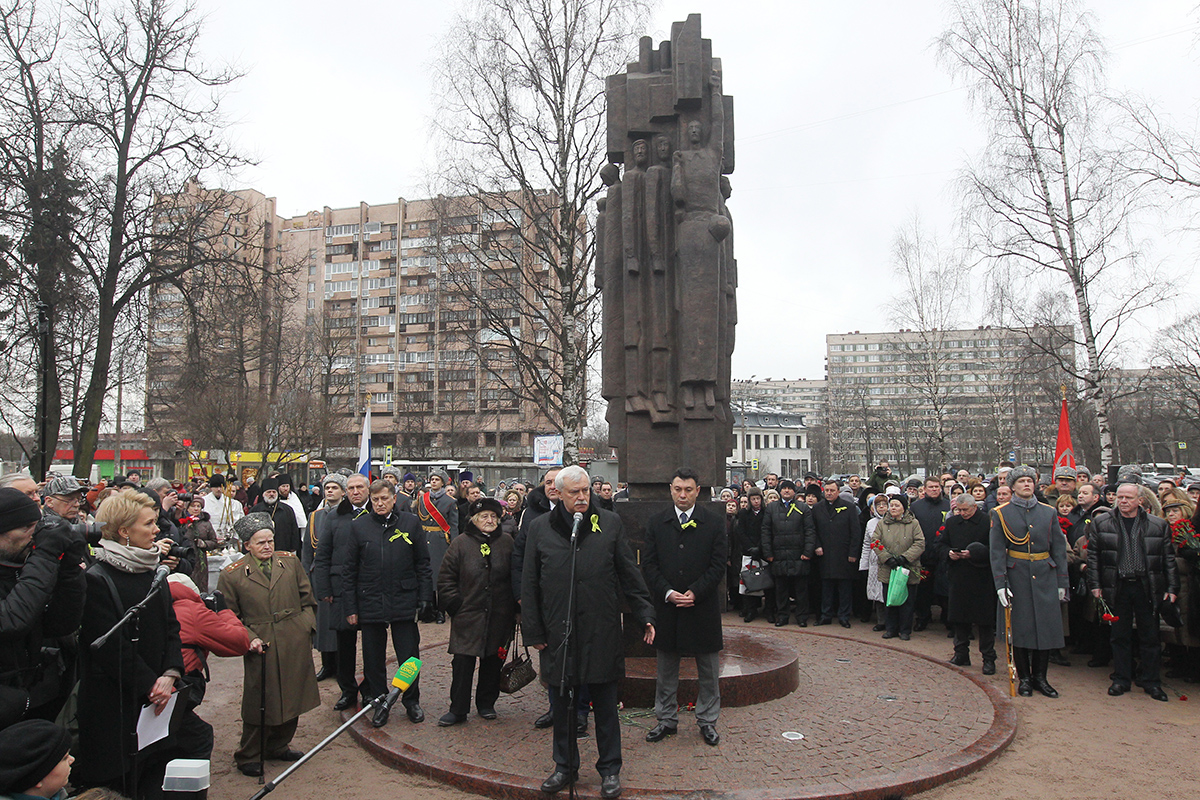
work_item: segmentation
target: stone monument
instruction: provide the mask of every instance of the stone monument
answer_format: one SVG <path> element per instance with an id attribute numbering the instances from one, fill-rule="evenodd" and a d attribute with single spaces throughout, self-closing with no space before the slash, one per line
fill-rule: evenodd
<path id="1" fill-rule="evenodd" d="M 602 397 L 606 398 L 610 445 L 618 450 L 620 479 L 628 482 L 632 499 L 666 499 L 670 474 L 681 465 L 697 470 L 703 487 L 724 485 L 733 427 L 729 403 L 736 309 L 737 276 L 730 215 L 726 205 L 734 163 L 733 98 L 722 93 L 721 60 L 712 57 L 711 40 L 701 38 L 699 14 L 672 25 L 671 39 L 655 49 L 649 36 L 641 38 L 638 60 L 607 80 L 607 164 L 600 173 L 607 190 L 598 202 L 596 282 L 603 295 Z"/>

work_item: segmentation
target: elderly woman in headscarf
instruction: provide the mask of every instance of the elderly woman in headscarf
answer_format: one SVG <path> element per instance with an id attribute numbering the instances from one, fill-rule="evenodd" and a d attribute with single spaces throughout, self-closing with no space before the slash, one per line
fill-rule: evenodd
<path id="1" fill-rule="evenodd" d="M 295 554 L 275 551 L 273 522 L 267 514 L 254 512 L 237 521 L 232 529 L 242 543 L 245 555 L 222 570 L 217 584 L 231 610 L 242 620 L 250 638 L 250 652 L 244 658 L 241 743 L 234 755 L 239 770 L 247 776 L 262 775 L 262 758 L 296 761 L 303 755 L 290 747 L 300 715 L 320 704 L 311 650 L 311 636 L 315 627 L 316 603 L 307 574 Z"/>
<path id="2" fill-rule="evenodd" d="M 464 532 L 450 543 L 438 574 L 437 595 L 441 609 L 451 616 L 449 652 L 453 655 L 449 712 L 439 719 L 439 726 L 447 727 L 466 721 L 470 705 L 472 679 L 478 659 L 479 671 L 475 704 L 480 717 L 488 721 L 496 718 L 495 704 L 499 696 L 500 672 L 504 660 L 499 651 L 513 638 L 516 616 L 516 604 L 511 584 L 512 537 L 500 528 L 503 507 L 499 501 L 487 497 L 474 500 L 469 507 L 470 518 Z"/>

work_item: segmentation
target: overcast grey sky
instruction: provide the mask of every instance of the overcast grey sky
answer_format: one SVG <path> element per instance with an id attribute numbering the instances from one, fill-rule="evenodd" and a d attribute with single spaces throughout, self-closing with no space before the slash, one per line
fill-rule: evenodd
<path id="1" fill-rule="evenodd" d="M 665 39 L 671 23 L 698 11 L 715 55 L 723 59 L 725 91 L 735 96 L 738 153 L 730 206 L 736 228 L 740 281 L 735 377 L 824 378 L 825 334 L 889 329 L 886 304 L 897 283 L 891 278 L 890 249 L 897 229 L 919 214 L 924 224 L 949 241 L 955 216 L 952 181 L 967 156 L 978 153 L 985 136 L 963 90 L 937 65 L 932 42 L 946 25 L 946 7 L 935 0 L 791 0 L 787 2 L 708 0 L 662 2 L 650 34 Z M 335 4 L 310 0 L 199 0 L 208 20 L 202 49 L 213 58 L 232 61 L 248 73 L 229 100 L 235 138 L 262 163 L 238 176 L 238 182 L 277 197 L 281 215 L 424 196 L 422 178 L 429 164 L 430 66 L 455 4 L 407 0 L 349 0 Z M 1200 99 L 1200 22 L 1193 0 L 1089 0 L 1111 53 L 1108 75 L 1111 88 L 1146 93 L 1188 130 L 1194 130 Z M 1178 232 L 1185 219 L 1162 219 L 1161 246 L 1148 255 L 1189 276 L 1197 242 Z"/>

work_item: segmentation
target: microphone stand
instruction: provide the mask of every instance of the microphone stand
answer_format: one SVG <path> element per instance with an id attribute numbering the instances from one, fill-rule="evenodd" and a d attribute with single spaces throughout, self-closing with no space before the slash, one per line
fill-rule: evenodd
<path id="1" fill-rule="evenodd" d="M 568 685 L 568 668 L 572 654 L 571 649 L 575 619 L 577 543 L 578 528 L 582 521 L 583 515 L 577 512 L 573 525 L 570 539 L 571 557 L 570 562 L 567 616 L 563 641 L 561 645 L 563 660 L 560 681 L 560 700 L 567 703 L 569 738 L 568 759 L 572 765 L 579 761 L 578 744 L 578 711 L 577 707 L 578 695 L 577 687 L 572 683 Z M 569 766 L 568 796 L 573 800 L 576 798 L 576 783 L 578 769 Z M 571 674 L 572 681 L 579 676 Z"/>
<path id="2" fill-rule="evenodd" d="M 349 728 L 363 716 L 381 706 L 387 701 L 388 695 L 384 693 L 370 701 L 360 710 L 306 753 L 277 777 L 268 782 L 252 796 L 249 800 L 261 800 L 300 767 L 316 754 Z"/>

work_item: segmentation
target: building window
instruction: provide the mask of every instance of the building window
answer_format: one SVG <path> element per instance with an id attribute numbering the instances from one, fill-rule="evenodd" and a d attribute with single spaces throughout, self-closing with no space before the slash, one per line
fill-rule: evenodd
<path id="1" fill-rule="evenodd" d="M 754 449 L 757 450 L 761 449 L 761 436 L 755 433 L 754 438 Z"/>
<path id="2" fill-rule="evenodd" d="M 315 299 L 310 297 L 307 301 L 307 309 L 311 310 L 315 308 Z"/>
<path id="3" fill-rule="evenodd" d="M 791 447 L 791 436 L 789 435 L 785 435 L 785 448 L 790 449 Z"/>
<path id="4" fill-rule="evenodd" d="M 773 447 L 777 449 L 779 448 L 779 435 L 774 435 L 773 440 Z"/>

